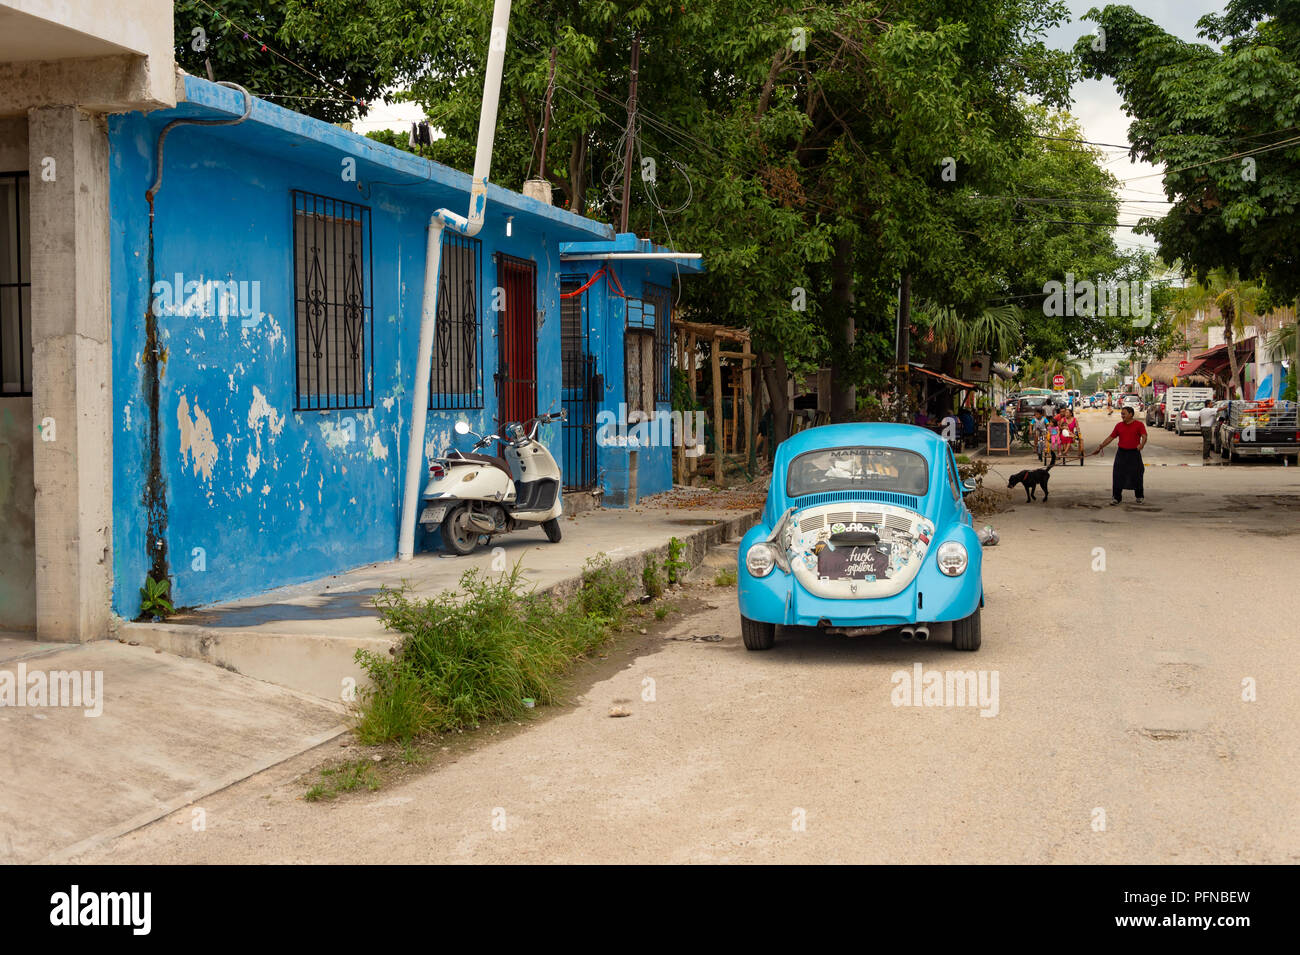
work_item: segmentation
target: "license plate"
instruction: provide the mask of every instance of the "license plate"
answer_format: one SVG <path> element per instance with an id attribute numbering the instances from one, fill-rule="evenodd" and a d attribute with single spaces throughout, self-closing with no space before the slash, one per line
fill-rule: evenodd
<path id="1" fill-rule="evenodd" d="M 425 524 L 436 524 L 441 523 L 446 513 L 447 509 L 446 505 L 429 505 L 424 508 L 418 523 Z"/>
<path id="2" fill-rule="evenodd" d="M 883 579 L 887 578 L 890 559 L 890 544 L 877 544 L 864 546 L 838 547 L 832 551 L 828 546 L 818 556 L 818 577 L 833 579 L 846 579 L 861 580 L 869 577 Z"/>
<path id="3" fill-rule="evenodd" d="M 1263 447 L 1259 449 L 1259 453 L 1266 455 L 1271 455 L 1276 453 L 1275 448 L 1271 447 Z"/>

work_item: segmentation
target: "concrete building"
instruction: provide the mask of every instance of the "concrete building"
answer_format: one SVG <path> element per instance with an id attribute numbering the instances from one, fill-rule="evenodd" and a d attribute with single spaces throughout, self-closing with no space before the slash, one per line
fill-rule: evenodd
<path id="1" fill-rule="evenodd" d="M 166 0 L 102 0 L 90 4 L 55 0 L 0 0 L 0 629 L 36 631 L 49 640 L 85 640 L 104 635 L 110 624 L 111 556 L 111 372 L 109 322 L 109 143 L 105 113 L 173 106 L 175 95 L 171 4 Z"/>
<path id="2" fill-rule="evenodd" d="M 34 631 L 44 639 L 85 640 L 106 636 L 113 615 L 135 617 L 147 578 L 167 579 L 177 607 L 233 598 L 395 557 L 424 282 L 427 222 L 434 209 L 468 207 L 470 176 L 196 77 L 174 73 L 168 3 L 123 6 L 101 58 L 72 43 L 97 25 L 65 25 L 67 46 L 51 41 L 41 50 L 75 54 L 85 66 L 6 64 L 17 76 L 30 77 L 28 103 L 19 108 L 12 85 L 3 94 L 11 116 L 0 124 L 0 210 L 18 278 L 2 308 L 6 392 L 0 411 L 0 629 Z M 671 485 L 671 448 L 602 441 L 594 424 L 600 410 L 668 411 L 668 332 L 674 281 L 702 265 L 543 202 L 491 186 L 484 229 L 473 239 L 446 234 L 425 448 L 426 458 L 464 442 L 451 428 L 460 419 L 478 432 L 566 406 L 571 419 L 542 435 L 564 467 L 566 486 L 600 491 L 612 506 Z M 127 30 L 131 11 L 147 10 L 164 34 Z M 24 29 L 36 3 L 8 4 Z M 160 45 L 157 60 L 138 48 L 144 37 Z M 58 178 L 40 180 L 49 156 Z"/>

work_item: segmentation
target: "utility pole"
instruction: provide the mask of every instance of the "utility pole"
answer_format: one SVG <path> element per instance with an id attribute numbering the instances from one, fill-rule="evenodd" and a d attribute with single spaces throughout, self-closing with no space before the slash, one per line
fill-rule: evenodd
<path id="1" fill-rule="evenodd" d="M 910 382 L 910 337 L 911 283 L 910 272 L 905 270 L 900 276 L 898 294 L 895 361 L 895 416 L 898 421 L 907 422 L 910 409 L 910 397 L 907 390 Z"/>
<path id="2" fill-rule="evenodd" d="M 622 199 L 619 231 L 624 233 L 628 231 L 628 226 L 633 147 L 636 124 L 636 107 L 639 61 L 639 33 L 634 35 L 631 54 L 631 72 L 625 154 L 624 161 L 625 165 L 622 189 Z"/>
<path id="3" fill-rule="evenodd" d="M 539 179 L 546 180 L 546 166 L 549 125 L 551 116 L 552 98 L 555 79 L 557 49 L 553 46 L 550 52 L 550 69 L 544 109 Z"/>

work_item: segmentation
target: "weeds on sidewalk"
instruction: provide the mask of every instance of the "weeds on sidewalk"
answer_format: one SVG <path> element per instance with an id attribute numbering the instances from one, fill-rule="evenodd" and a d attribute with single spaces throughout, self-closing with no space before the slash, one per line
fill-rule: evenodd
<path id="1" fill-rule="evenodd" d="M 674 536 L 668 541 L 668 557 L 664 565 L 669 585 L 675 585 L 681 583 L 690 567 L 689 560 L 684 559 L 685 545 L 680 539 Z"/>
<path id="2" fill-rule="evenodd" d="M 652 599 L 659 599 L 664 594 L 664 582 L 658 559 L 652 553 L 646 557 L 642 573 L 642 581 L 645 593 Z"/>
<path id="3" fill-rule="evenodd" d="M 307 801 L 312 802 L 337 798 L 340 793 L 363 788 L 374 791 L 380 788 L 381 783 L 375 765 L 365 760 L 355 760 L 338 766 L 321 769 L 321 781 L 308 789 L 303 798 Z"/>
<path id="4" fill-rule="evenodd" d="M 374 684 L 362 697 L 356 734 L 361 743 L 371 745 L 523 717 L 527 698 L 544 705 L 556 702 L 564 672 L 578 659 L 602 645 L 624 621 L 631 582 L 628 572 L 612 570 L 607 556 L 587 560 L 578 592 L 567 598 L 522 592 L 520 565 L 494 579 L 471 569 L 461 577 L 460 590 L 428 599 L 413 599 L 405 589 L 383 589 L 375 598 L 384 626 L 405 636 L 393 656 L 359 649 L 356 657 Z"/>

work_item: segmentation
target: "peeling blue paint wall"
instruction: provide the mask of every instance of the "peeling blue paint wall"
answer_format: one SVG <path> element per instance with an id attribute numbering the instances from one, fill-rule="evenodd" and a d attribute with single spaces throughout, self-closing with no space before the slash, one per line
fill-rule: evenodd
<path id="1" fill-rule="evenodd" d="M 593 334 L 593 349 L 597 356 L 598 367 L 604 378 L 605 392 L 600 401 L 600 409 L 618 414 L 621 405 L 627 405 L 627 386 L 625 336 L 627 324 L 627 299 L 643 299 L 647 284 L 674 289 L 675 274 L 671 263 L 649 260 L 610 260 L 604 268 L 613 270 L 626 297 L 619 295 L 610 281 L 603 277 L 599 280 L 599 294 L 592 297 L 601 303 Z M 597 466 L 605 506 L 622 507 L 631 503 L 632 464 L 629 444 L 600 441 L 597 448 Z M 672 447 L 661 440 L 647 445 L 640 443 L 635 446 L 637 499 L 670 489 L 672 485 Z M 616 431 L 636 438 L 638 428 L 620 419 Z M 672 410 L 669 401 L 655 403 L 656 412 L 667 414 Z M 661 428 L 654 428 L 655 438 L 662 438 Z M 661 315 L 656 320 L 669 321 L 670 315 Z M 651 429 L 641 428 L 641 435 L 651 434 Z"/>
<path id="2" fill-rule="evenodd" d="M 186 313 L 184 306 L 160 313 L 161 372 L 160 435 L 173 601 L 179 607 L 229 599 L 395 557 L 429 217 L 440 202 L 376 182 L 368 196 L 340 177 L 338 154 L 296 147 L 251 125 L 220 128 L 178 127 L 166 140 L 165 177 L 155 205 L 155 280 L 259 282 L 261 318 Z M 114 609 L 125 617 L 139 614 L 139 592 L 149 568 L 146 514 L 141 503 L 148 472 L 149 411 L 142 386 L 145 316 L 149 306 L 147 189 L 153 178 L 153 147 L 171 111 L 110 117 L 114 462 Z M 292 189 L 368 205 L 371 211 L 374 407 L 363 410 L 295 412 Z M 448 448 L 454 422 L 463 417 L 476 432 L 494 428 L 497 315 L 490 309 L 497 251 L 537 262 L 538 408 L 560 407 L 559 255 L 557 238 L 515 222 L 511 239 L 490 202 L 482 239 L 483 410 L 429 413 L 426 457 Z M 606 349 L 619 370 L 608 378 L 622 388 L 622 340 Z M 558 456 L 560 432 L 556 424 L 541 435 Z M 447 205 L 463 206 L 468 198 L 448 194 Z"/>

